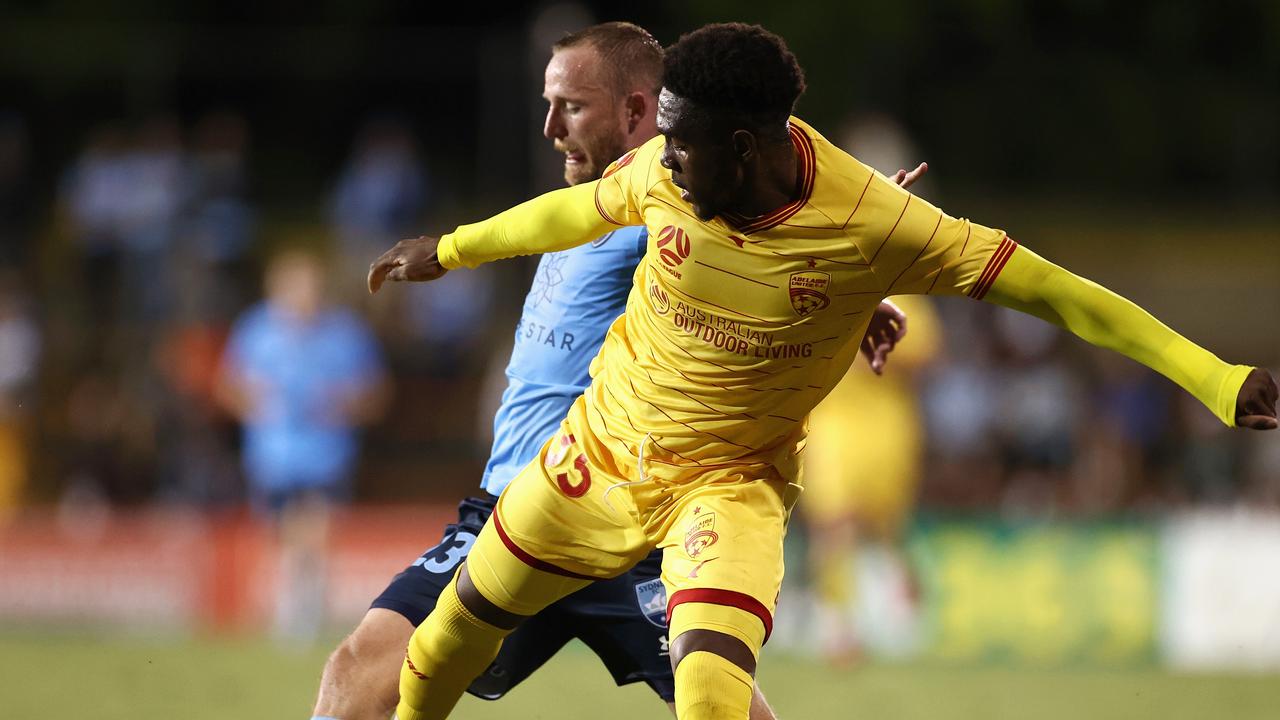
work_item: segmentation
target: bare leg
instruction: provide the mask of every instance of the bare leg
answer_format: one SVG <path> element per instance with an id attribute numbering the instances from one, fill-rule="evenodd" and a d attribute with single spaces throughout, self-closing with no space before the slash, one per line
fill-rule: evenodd
<path id="1" fill-rule="evenodd" d="M 398 612 L 374 607 L 368 611 L 358 626 L 333 652 L 325 666 L 313 715 L 335 717 L 344 720 L 386 720 L 394 710 L 399 698 L 398 679 L 406 648 L 415 627 Z"/>

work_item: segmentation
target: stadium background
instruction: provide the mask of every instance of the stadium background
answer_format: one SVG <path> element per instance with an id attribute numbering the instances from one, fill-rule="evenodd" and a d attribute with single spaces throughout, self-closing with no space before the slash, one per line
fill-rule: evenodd
<path id="1" fill-rule="evenodd" d="M 632 19 L 667 43 L 704 21 L 756 20 L 786 37 L 809 75 L 798 113 L 838 140 L 861 130 L 932 168 L 919 192 L 942 206 L 1001 227 L 1054 260 L 1128 296 L 1229 360 L 1280 366 L 1280 209 L 1280 6 L 1263 0 L 1212 3 L 970 2 L 790 3 L 656 2 L 619 12 L 611 3 L 542 4 L 507 12 L 408 3 L 328 2 L 300 12 L 245 3 L 15 2 L 0 10 L 0 672 L 0 717 L 44 717 L 64 707 L 68 656 L 95 666 L 83 683 L 100 717 L 305 715 L 328 640 L 311 649 L 281 648 L 261 639 L 275 585 L 268 532 L 244 511 L 234 423 L 214 409 L 208 391 L 227 323 L 258 295 L 262 263 L 274 248 L 312 245 L 331 258 L 333 299 L 360 309 L 377 330 L 394 376 L 395 402 L 366 438 L 352 506 L 333 531 L 331 632 L 349 626 L 387 577 L 434 539 L 451 503 L 476 485 L 509 338 L 533 265 L 522 260 L 496 265 L 445 286 L 364 297 L 359 291 L 367 261 L 401 235 L 443 230 L 559 184 L 559 159 L 540 136 L 541 74 L 549 45 L 562 31 L 605 19 Z M 806 650 L 805 567 L 792 561 L 787 596 L 798 599 L 761 677 L 784 717 L 842 711 L 918 717 L 1262 717 L 1280 701 L 1280 579 L 1280 444 L 1273 435 L 1224 432 L 1162 379 L 976 304 L 939 302 L 945 350 L 918 378 L 929 447 L 909 550 L 922 564 L 922 609 L 911 617 L 874 560 L 860 564 L 866 591 L 858 609 L 874 662 L 847 672 L 822 669 Z M 602 707 L 657 713 L 636 694 L 616 695 L 583 653 L 573 653 L 524 694 L 520 714 L 572 717 Z M 353 210 L 336 201 L 344 182 L 364 182 L 389 203 Z M 93 185 L 85 169 L 150 169 Z M 467 707 L 471 717 L 504 716 L 501 705 Z M 219 186 L 194 184 L 201 171 L 231 178 Z M 796 526 L 789 553 L 803 551 L 804 525 Z"/>

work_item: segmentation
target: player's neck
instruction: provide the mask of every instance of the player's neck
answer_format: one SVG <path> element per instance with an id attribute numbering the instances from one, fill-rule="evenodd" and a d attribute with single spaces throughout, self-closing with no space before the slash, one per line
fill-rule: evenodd
<path id="1" fill-rule="evenodd" d="M 762 217 L 800 198 L 803 186 L 802 169 L 792 142 L 761 148 L 759 160 L 749 169 L 750 176 L 745 184 L 741 202 L 735 203 L 729 210 L 734 214 L 746 218 Z"/>

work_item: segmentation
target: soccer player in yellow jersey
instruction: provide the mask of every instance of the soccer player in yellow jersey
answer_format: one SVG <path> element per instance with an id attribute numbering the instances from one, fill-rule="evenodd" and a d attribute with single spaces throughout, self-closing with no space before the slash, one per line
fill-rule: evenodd
<path id="1" fill-rule="evenodd" d="M 893 368 L 879 377 L 861 363 L 854 363 L 836 386 L 811 413 L 803 463 L 804 502 L 800 508 L 808 530 L 807 550 L 817 611 L 812 621 L 820 630 L 821 653 L 830 662 L 839 666 L 859 659 L 860 643 L 852 612 L 861 589 L 854 570 L 870 541 L 886 553 L 894 587 L 909 605 L 914 603 L 915 574 L 901 543 L 904 527 L 914 506 L 923 463 L 924 428 L 916 396 L 916 376 L 939 352 L 941 325 L 928 297 L 902 296 L 891 299 L 910 317 L 910 340 L 895 350 Z"/>
<path id="2" fill-rule="evenodd" d="M 747 718 L 758 652 L 768 637 L 783 569 L 782 540 L 808 411 L 838 382 L 854 358 L 869 316 L 882 298 L 894 294 L 962 294 L 1038 315 L 1096 344 L 1121 351 L 1172 378 L 1213 410 L 1224 423 L 1262 429 L 1276 428 L 1276 385 L 1265 370 L 1227 364 L 1173 332 L 1135 305 L 1040 258 L 999 231 L 948 216 L 839 150 L 790 112 L 804 87 L 802 72 L 781 39 L 756 26 L 711 25 L 684 36 L 666 51 L 657 138 L 618 159 L 598 181 L 555 191 L 442 237 L 403 241 L 371 265 L 369 282 L 434 279 L 448 270 L 521 254 L 548 252 L 590 241 L 613 226 L 643 224 L 649 228 L 649 249 L 637 268 L 626 312 L 614 323 L 593 365 L 593 381 L 535 460 L 505 490 L 467 560 L 411 641 L 401 676 L 400 720 L 446 717 L 471 679 L 487 666 L 510 629 L 555 600 L 595 579 L 616 576 L 656 547 L 663 548 L 677 714 L 683 719 Z"/>

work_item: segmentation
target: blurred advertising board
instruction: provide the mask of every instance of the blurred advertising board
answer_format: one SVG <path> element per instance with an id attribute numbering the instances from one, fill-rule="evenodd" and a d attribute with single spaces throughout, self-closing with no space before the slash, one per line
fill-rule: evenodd
<path id="1" fill-rule="evenodd" d="M 0 526 L 0 624 L 99 624 L 155 631 L 201 629 L 236 631 L 261 629 L 269 619 L 278 584 L 276 543 L 270 529 L 246 512 L 200 513 L 168 509 L 130 512 L 26 513 Z M 451 506 L 346 509 L 334 515 L 327 562 L 329 618 L 340 625 L 353 625 L 391 577 L 439 541 L 442 527 L 454 517 Z"/>
<path id="2" fill-rule="evenodd" d="M 1129 523 L 1014 524 L 994 521 L 924 521 L 912 535 L 909 550 L 917 565 L 924 598 L 920 648 L 926 656 L 948 661 L 986 661 L 1040 664 L 1122 664 L 1149 661 L 1155 656 L 1159 599 L 1158 528 L 1155 524 Z"/>
<path id="3" fill-rule="evenodd" d="M 1185 669 L 1280 670 L 1280 563 L 1280 513 L 1243 510 L 1222 510 L 1182 514 L 1167 522 L 1161 543 L 1164 568 L 1162 634 L 1163 657 L 1173 666 Z"/>

